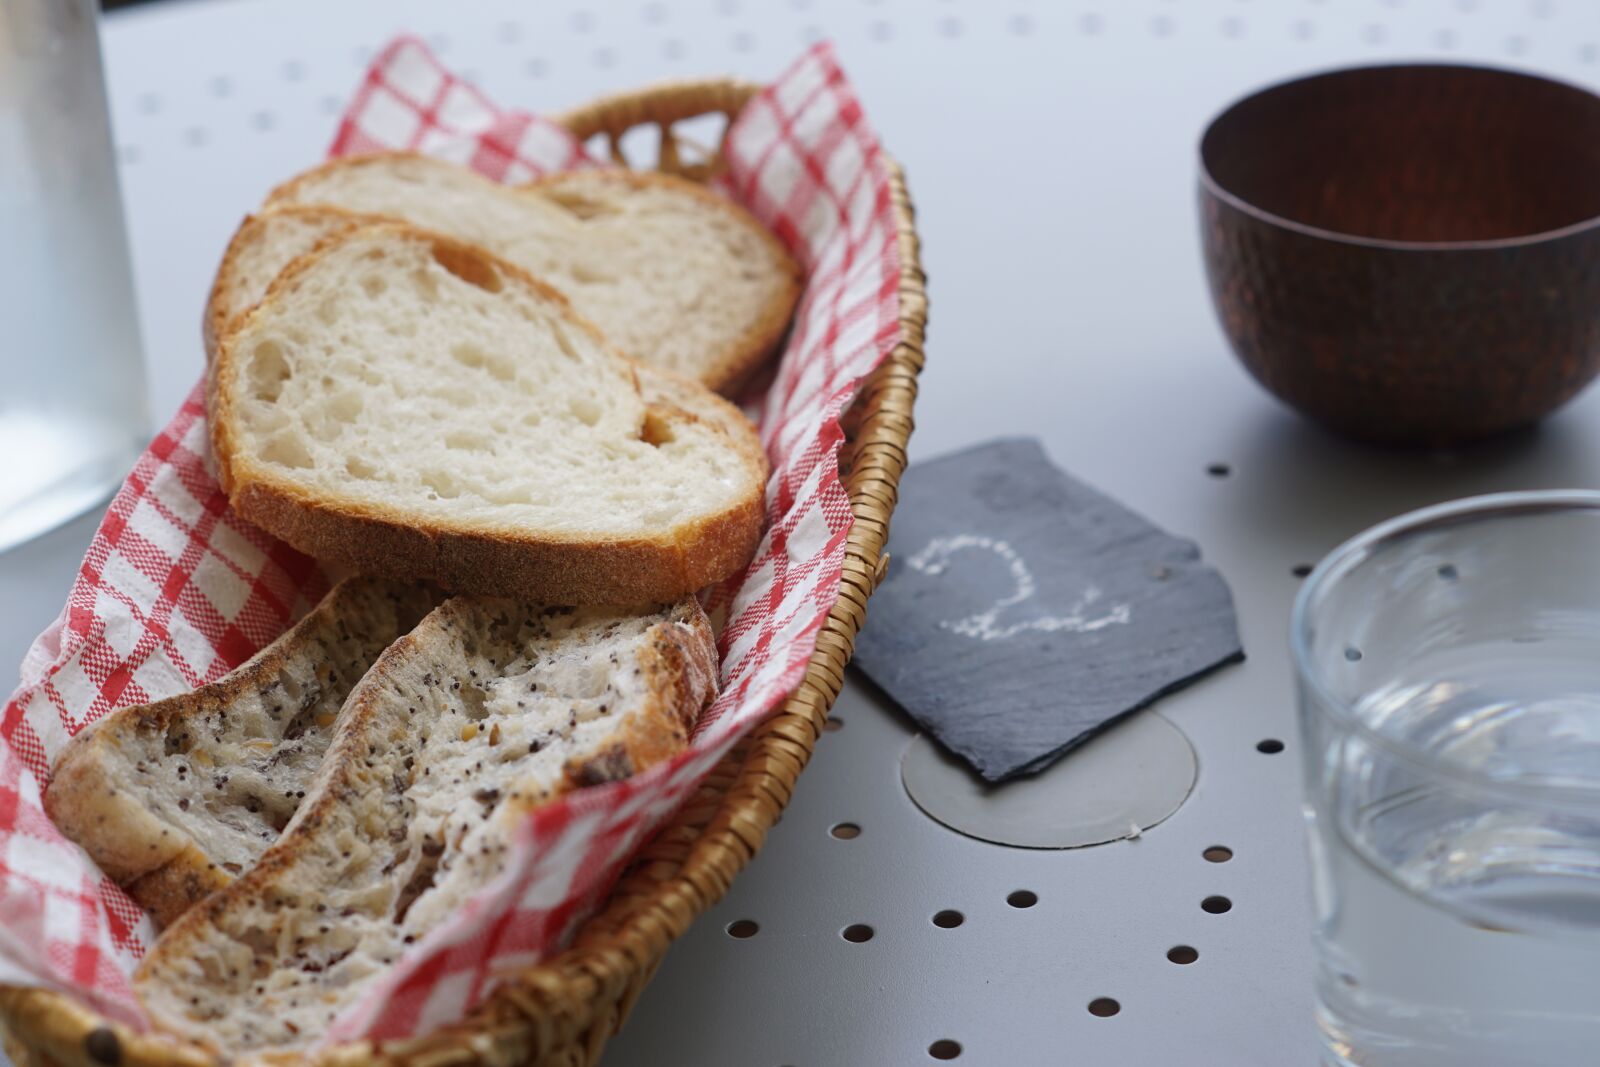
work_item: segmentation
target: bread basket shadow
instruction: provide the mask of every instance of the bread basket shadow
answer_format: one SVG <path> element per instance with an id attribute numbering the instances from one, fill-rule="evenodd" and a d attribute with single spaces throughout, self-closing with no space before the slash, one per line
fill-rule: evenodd
<path id="1" fill-rule="evenodd" d="M 913 210 L 899 166 L 890 162 L 890 181 L 900 256 L 900 343 L 863 384 L 845 418 L 839 469 L 853 510 L 838 598 L 820 634 L 804 679 L 777 712 L 736 746 L 625 872 L 605 906 L 583 927 L 569 948 L 500 985 L 467 1019 L 419 1039 L 377 1045 L 364 1041 L 330 1047 L 316 1061 L 350 1067 L 382 1064 L 453 1067 L 475 1064 L 579 1067 L 595 1064 L 676 938 L 721 896 L 763 843 L 803 771 L 841 686 L 868 599 L 886 570 L 885 545 L 911 428 L 928 309 Z M 68 996 L 46 990 L 0 987 L 0 1018 L 6 1050 L 18 1067 L 153 1067 L 158 1064 L 203 1067 L 220 1062 L 198 1046 L 137 1033 L 109 1022 Z M 693 120 L 733 119 L 762 86 L 728 78 L 673 83 L 605 97 L 554 118 L 584 140 L 603 138 L 613 161 L 628 167 L 623 138 L 632 131 L 658 131 L 655 169 L 706 182 L 722 165 L 720 149 L 696 146 L 675 127 Z"/>

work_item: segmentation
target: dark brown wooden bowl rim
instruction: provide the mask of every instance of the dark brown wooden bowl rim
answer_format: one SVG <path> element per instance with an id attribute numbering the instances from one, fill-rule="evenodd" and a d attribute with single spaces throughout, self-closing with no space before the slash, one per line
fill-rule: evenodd
<path id="1" fill-rule="evenodd" d="M 1196 151 L 1201 185 L 1206 193 L 1261 222 L 1312 237 L 1348 245 L 1399 251 L 1427 252 L 1496 250 L 1536 244 L 1567 237 L 1600 227 L 1600 214 L 1559 228 L 1514 237 L 1458 241 L 1407 241 L 1348 234 L 1303 223 L 1258 207 L 1223 187 L 1206 164 L 1205 145 L 1218 125 L 1240 107 L 1252 101 L 1290 87 L 1315 80 L 1378 71 L 1409 70 L 1470 70 L 1543 83 L 1584 94 L 1600 103 L 1600 95 L 1585 86 L 1524 71 L 1481 64 L 1453 63 L 1396 63 L 1336 67 L 1274 83 L 1234 100 L 1210 120 L 1201 135 Z"/>

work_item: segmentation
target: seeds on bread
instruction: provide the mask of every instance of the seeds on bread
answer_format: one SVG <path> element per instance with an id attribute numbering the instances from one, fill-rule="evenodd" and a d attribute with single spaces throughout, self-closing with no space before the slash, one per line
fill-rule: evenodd
<path id="1" fill-rule="evenodd" d="M 223 341 L 212 376 L 208 407 L 220 481 L 237 513 L 304 551 L 367 573 L 436 580 L 450 589 L 550 603 L 666 603 L 721 580 L 746 565 L 760 536 L 766 462 L 753 426 L 732 406 L 698 385 L 620 357 L 547 286 L 478 248 L 396 224 L 378 224 L 333 235 L 279 276 L 262 302 Z"/>
<path id="2" fill-rule="evenodd" d="M 455 164 L 407 153 L 383 153 L 331 161 L 283 184 L 268 197 L 267 206 L 320 205 L 391 217 L 486 248 L 556 288 L 625 355 L 728 392 L 746 378 L 778 344 L 801 292 L 803 273 L 775 237 L 743 208 L 693 182 L 667 175 L 610 170 L 574 171 L 551 176 L 520 189 L 503 186 Z"/>
<path id="3" fill-rule="evenodd" d="M 411 628 L 432 608 L 433 596 L 420 586 L 358 578 L 341 582 L 294 627 L 222 679 L 181 696 L 116 711 L 79 734 L 60 756 L 44 799 L 50 819 L 163 925 L 255 864 L 293 814 L 317 770 L 347 694 L 388 645 Z"/>
<path id="4" fill-rule="evenodd" d="M 530 811 L 575 788 L 624 778 L 684 750 L 692 725 L 716 688 L 716 658 L 710 625 L 693 597 L 661 610 L 539 608 L 501 599 L 461 597 L 449 600 L 385 652 L 351 695 L 321 770 L 298 813 L 254 869 L 186 914 L 164 933 L 137 970 L 134 988 L 156 1023 L 228 1054 L 303 1049 L 364 993 L 385 968 L 503 870 L 509 845 Z"/>

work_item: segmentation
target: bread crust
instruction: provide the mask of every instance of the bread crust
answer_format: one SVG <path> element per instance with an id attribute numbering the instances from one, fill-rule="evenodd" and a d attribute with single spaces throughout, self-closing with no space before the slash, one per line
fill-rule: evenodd
<path id="1" fill-rule="evenodd" d="M 804 286 L 804 271 L 780 241 L 745 208 L 699 183 L 675 175 L 617 169 L 600 169 L 554 173 L 520 187 L 536 195 L 544 190 L 595 181 L 616 183 L 637 189 L 652 187 L 672 189 L 720 212 L 758 236 L 780 276 L 784 288 L 760 312 L 756 321 L 711 360 L 698 380 L 725 396 L 732 396 L 777 349 L 783 339 Z"/>
<path id="2" fill-rule="evenodd" d="M 668 603 L 729 577 L 749 562 L 761 537 L 767 461 L 753 426 L 733 405 L 686 378 L 618 356 L 631 369 L 646 404 L 715 426 L 725 435 L 748 473 L 744 494 L 721 512 L 682 524 L 655 537 L 611 538 L 529 536 L 513 529 L 493 530 L 439 516 L 421 525 L 405 509 L 311 492 L 254 461 L 236 437 L 230 384 L 239 329 L 225 336 L 207 390 L 210 426 L 220 483 L 236 513 L 304 552 L 372 575 L 430 579 L 454 592 L 499 595 L 555 604 Z M 520 282 L 558 306 L 571 324 L 614 353 L 596 327 L 575 313 L 561 293 L 514 265 L 474 245 L 394 222 L 359 228 L 361 233 L 380 228 L 433 244 L 465 269 L 497 271 Z M 288 288 L 328 250 L 358 231 L 351 229 L 331 238 L 292 263 L 275 280 L 262 306 Z"/>
<path id="3" fill-rule="evenodd" d="M 677 176 L 654 172 L 636 172 L 618 168 L 561 172 L 515 187 L 531 194 L 577 182 L 599 181 L 614 182 L 636 188 L 669 188 L 726 215 L 759 237 L 782 281 L 781 293 L 762 309 L 757 319 L 719 353 L 709 358 L 704 372 L 697 377 L 701 383 L 726 396 L 732 396 L 776 350 L 783 339 L 805 283 L 805 272 L 774 234 L 742 206 L 696 182 Z M 390 161 L 421 158 L 438 162 L 415 151 L 385 151 L 332 159 L 279 184 L 266 196 L 266 207 L 278 210 L 299 202 L 300 189 L 330 173 L 349 168 L 382 165 Z"/>

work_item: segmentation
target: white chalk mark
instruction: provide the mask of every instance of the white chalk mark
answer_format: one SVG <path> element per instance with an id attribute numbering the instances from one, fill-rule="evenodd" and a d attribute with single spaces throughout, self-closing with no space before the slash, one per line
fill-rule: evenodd
<path id="1" fill-rule="evenodd" d="M 1120 604 L 1093 618 L 1087 613 L 1102 597 L 1102 591 L 1091 583 L 1069 607 L 1066 615 L 1048 615 L 1004 626 L 998 624 L 1001 613 L 1032 598 L 1037 593 L 1037 585 L 1026 563 L 1007 542 L 983 536 L 965 534 L 946 538 L 936 538 L 907 561 L 909 566 L 921 573 L 936 577 L 947 569 L 953 556 L 964 551 L 976 549 L 989 551 L 1005 561 L 1016 587 L 1010 595 L 997 601 L 987 610 L 961 619 L 940 622 L 940 627 L 955 633 L 986 641 L 1005 639 L 1026 631 L 1049 632 L 1067 631 L 1081 633 L 1094 632 L 1112 625 L 1126 625 L 1131 619 L 1130 604 Z"/>

